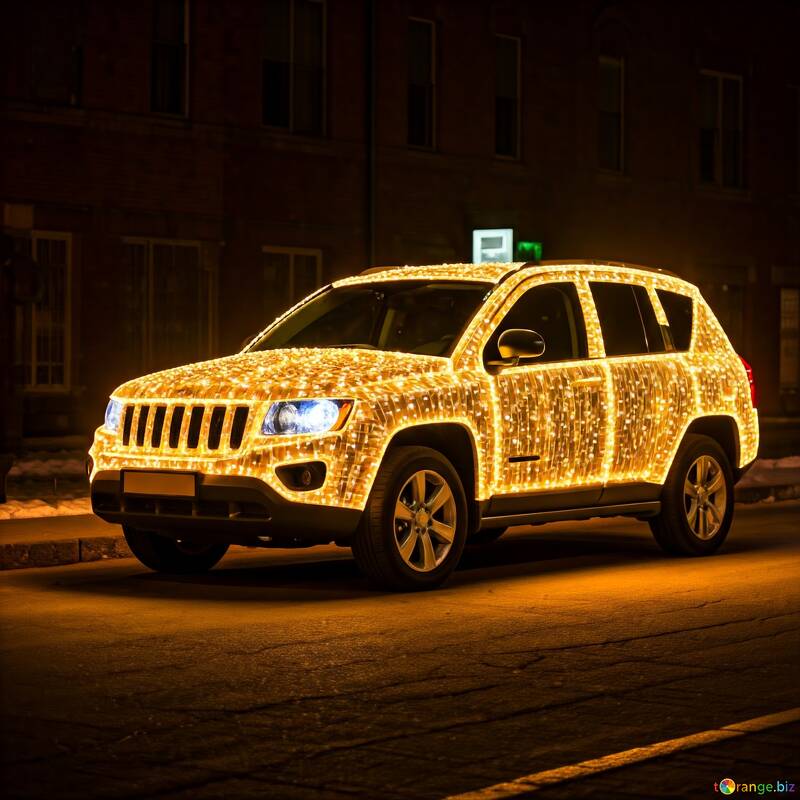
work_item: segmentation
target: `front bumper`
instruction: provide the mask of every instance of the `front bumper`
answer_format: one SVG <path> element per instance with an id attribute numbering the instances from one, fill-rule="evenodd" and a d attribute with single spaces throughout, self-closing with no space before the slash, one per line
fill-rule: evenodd
<path id="1" fill-rule="evenodd" d="M 362 516 L 361 510 L 288 501 L 261 480 L 252 477 L 197 474 L 196 496 L 192 498 L 125 494 L 122 490 L 121 470 L 102 470 L 97 472 L 91 485 L 91 500 L 94 513 L 106 521 L 180 537 L 247 545 L 291 546 L 349 541 Z"/>

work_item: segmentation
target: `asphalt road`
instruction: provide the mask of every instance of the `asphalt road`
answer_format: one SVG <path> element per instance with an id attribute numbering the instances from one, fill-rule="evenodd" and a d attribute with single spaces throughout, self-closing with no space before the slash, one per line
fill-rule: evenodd
<path id="1" fill-rule="evenodd" d="M 800 706 L 800 503 L 738 507 L 733 531 L 722 554 L 706 559 L 665 559 L 657 551 L 644 524 L 621 520 L 570 523 L 516 530 L 494 545 L 469 551 L 453 582 L 439 592 L 394 596 L 373 592 L 360 577 L 347 551 L 334 549 L 230 554 L 215 571 L 201 577 L 170 578 L 150 573 L 130 560 L 0 574 L 3 791 L 7 798 L 439 798 L 550 769 Z M 796 723 L 543 789 L 535 797 L 714 797 L 715 780 L 800 782 Z"/>

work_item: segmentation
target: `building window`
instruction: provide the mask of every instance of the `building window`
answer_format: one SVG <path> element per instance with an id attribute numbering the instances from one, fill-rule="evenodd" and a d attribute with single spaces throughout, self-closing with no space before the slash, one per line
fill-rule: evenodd
<path id="1" fill-rule="evenodd" d="M 701 182 L 740 189 L 743 185 L 743 125 L 742 102 L 742 77 L 733 75 L 704 71 L 700 74 L 700 138 L 699 169 Z"/>
<path id="2" fill-rule="evenodd" d="M 620 172 L 624 170 L 624 62 L 622 58 L 600 56 L 598 64 L 598 165 L 602 169 Z"/>
<path id="3" fill-rule="evenodd" d="M 264 310 L 267 322 L 272 320 L 322 285 L 322 255 L 320 250 L 314 249 L 265 246 L 262 250 L 262 270 L 264 286 L 265 305 Z"/>
<path id="4" fill-rule="evenodd" d="M 187 113 L 186 91 L 188 55 L 188 0 L 154 0 L 153 36 L 151 58 L 151 110 L 155 112 L 182 115 Z"/>
<path id="5" fill-rule="evenodd" d="M 86 13 L 84 2 L 48 2 L 44 7 L 39 3 L 29 10 L 28 22 L 30 26 L 31 42 L 31 62 L 30 76 L 31 96 L 36 100 L 57 105 L 78 107 L 82 102 L 83 48 Z"/>
<path id="6" fill-rule="evenodd" d="M 117 344 L 120 359 L 132 370 L 152 371 L 200 360 L 211 356 L 213 348 L 213 269 L 203 262 L 201 244 L 192 242 L 132 238 L 123 240 L 123 256 L 118 276 L 120 338 Z"/>
<path id="7" fill-rule="evenodd" d="M 513 158 L 519 158 L 520 120 L 520 61 L 521 43 L 519 38 L 501 35 L 496 35 L 495 40 L 496 59 L 495 74 L 495 155 Z"/>
<path id="8" fill-rule="evenodd" d="M 793 88 L 793 114 L 794 130 L 793 145 L 795 161 L 794 180 L 795 184 L 794 188 L 796 192 L 800 193 L 800 85 Z"/>
<path id="9" fill-rule="evenodd" d="M 797 396 L 800 391 L 800 288 L 780 288 L 780 357 L 779 368 L 780 390 L 785 405 L 790 406 L 792 410 L 797 410 Z"/>
<path id="10" fill-rule="evenodd" d="M 410 19 L 408 30 L 408 94 L 407 103 L 408 144 L 416 147 L 431 148 L 435 147 L 435 23 L 429 20 Z"/>
<path id="11" fill-rule="evenodd" d="M 732 344 L 736 352 L 745 352 L 744 320 L 745 310 L 745 285 L 734 283 L 727 284 L 711 283 L 700 283 L 699 287 L 703 296 L 707 301 Z"/>
<path id="12" fill-rule="evenodd" d="M 71 238 L 69 234 L 31 232 L 30 237 L 15 239 L 18 252 L 31 257 L 41 268 L 42 290 L 37 302 L 17 306 L 15 321 L 15 363 L 17 381 L 29 391 L 64 390 L 70 387 L 70 312 Z"/>
<path id="13" fill-rule="evenodd" d="M 304 134 L 321 135 L 324 130 L 325 42 L 325 6 L 323 0 L 267 0 L 266 9 L 264 56 L 262 64 L 262 112 L 264 124 Z"/>

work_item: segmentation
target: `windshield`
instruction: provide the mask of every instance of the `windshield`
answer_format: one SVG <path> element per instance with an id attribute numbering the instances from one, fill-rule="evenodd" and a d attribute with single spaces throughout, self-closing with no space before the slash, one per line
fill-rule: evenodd
<path id="1" fill-rule="evenodd" d="M 461 334 L 491 288 L 487 283 L 413 281 L 404 280 L 348 285 L 329 289 L 316 296 L 266 333 L 249 348 L 249 352 L 285 348 L 314 347 L 352 347 L 438 356 L 449 356 Z"/>

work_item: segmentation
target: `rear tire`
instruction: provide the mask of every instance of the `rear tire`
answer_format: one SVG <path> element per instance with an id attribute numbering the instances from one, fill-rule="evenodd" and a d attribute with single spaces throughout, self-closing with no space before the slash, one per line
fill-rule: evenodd
<path id="1" fill-rule="evenodd" d="M 716 441 L 706 436 L 691 434 L 685 437 L 678 450 L 662 491 L 660 515 L 648 521 L 654 537 L 663 551 L 670 555 L 687 556 L 709 555 L 717 551 L 727 537 L 734 513 L 734 482 L 732 468 L 725 453 Z"/>
<path id="2" fill-rule="evenodd" d="M 123 525 L 124 535 L 129 548 L 142 564 L 157 572 L 172 574 L 186 574 L 206 572 L 216 565 L 228 550 L 228 544 L 213 544 L 197 543 L 187 539 L 180 540 Z"/>
<path id="3" fill-rule="evenodd" d="M 352 549 L 359 568 L 379 587 L 399 591 L 411 591 L 431 589 L 440 586 L 453 572 L 463 551 L 468 525 L 467 504 L 461 480 L 449 460 L 433 449 L 416 446 L 398 446 L 387 452 L 372 489 L 361 522 L 353 538 Z"/>

